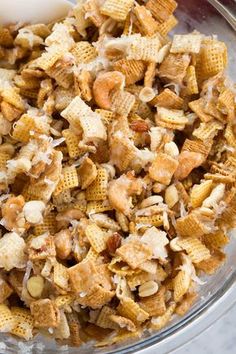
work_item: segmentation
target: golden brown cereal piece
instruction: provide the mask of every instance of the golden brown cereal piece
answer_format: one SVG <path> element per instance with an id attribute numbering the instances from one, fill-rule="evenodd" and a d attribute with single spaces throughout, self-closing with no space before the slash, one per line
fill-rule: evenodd
<path id="1" fill-rule="evenodd" d="M 86 189 L 96 178 L 97 176 L 97 170 L 96 166 L 91 159 L 87 158 L 85 158 L 82 163 L 78 170 L 78 174 L 80 179 L 81 187 L 82 189 Z"/>
<path id="2" fill-rule="evenodd" d="M 127 59 L 141 60 L 149 62 L 156 62 L 159 51 L 161 47 L 161 43 L 159 38 L 156 36 L 152 36 L 154 37 L 142 37 L 132 43 L 128 51 L 128 54 Z"/>
<path id="3" fill-rule="evenodd" d="M 176 110 L 181 110 L 183 107 L 183 99 L 174 93 L 174 92 L 167 88 L 168 89 L 165 89 L 150 102 L 151 105 L 156 106 L 164 107 L 164 108 Z"/>
<path id="4" fill-rule="evenodd" d="M 212 188 L 212 184 L 213 184 L 211 180 L 207 181 L 205 181 L 202 183 L 198 185 L 194 185 L 191 191 L 190 196 L 190 202 L 193 208 L 196 208 L 201 206 L 203 201 L 210 195 Z"/>
<path id="5" fill-rule="evenodd" d="M 204 98 L 200 98 L 200 99 L 193 101 L 189 103 L 189 106 L 194 113 L 199 117 L 202 122 L 206 122 L 206 123 L 213 120 L 214 118 L 213 116 L 204 112 L 204 108 L 205 102 Z"/>
<path id="6" fill-rule="evenodd" d="M 178 161 L 177 161 L 170 156 L 166 154 L 160 153 L 156 158 L 150 167 L 149 170 L 150 177 L 156 181 L 161 183 L 165 185 L 169 185 L 171 181 L 171 179 L 176 170 L 178 166 Z"/>
<path id="7" fill-rule="evenodd" d="M 56 231 L 56 217 L 55 213 L 52 212 L 50 213 L 44 217 L 43 221 L 44 222 L 38 225 L 34 226 L 34 234 L 37 236 L 41 235 L 47 232 L 48 232 L 53 235 Z"/>
<path id="8" fill-rule="evenodd" d="M 152 225 L 153 226 L 158 227 L 162 225 L 163 225 L 163 216 L 159 214 L 155 215 L 149 216 L 137 216 L 135 219 L 136 224 L 143 224 L 148 226 Z"/>
<path id="9" fill-rule="evenodd" d="M 111 345 L 122 342 L 132 341 L 138 338 L 140 338 L 141 334 L 141 329 L 137 330 L 134 332 L 127 331 L 126 329 L 123 329 L 119 330 L 117 335 L 114 336 L 102 341 L 95 345 L 95 347 L 102 347 L 106 346 Z"/>
<path id="10" fill-rule="evenodd" d="M 108 110 L 101 109 L 97 109 L 94 111 L 100 115 L 103 122 L 105 126 L 107 126 L 114 120 L 116 116 L 115 113 L 112 112 Z"/>
<path id="11" fill-rule="evenodd" d="M 83 8 L 87 15 L 85 16 L 90 20 L 91 20 L 96 27 L 100 28 L 102 25 L 107 19 L 107 17 L 101 14 L 100 9 L 100 5 L 99 1 L 95 0 L 88 0 L 87 2 L 83 4 Z"/>
<path id="12" fill-rule="evenodd" d="M 36 60 L 36 65 L 39 69 L 40 68 L 45 71 L 51 68 L 65 53 L 65 51 L 63 47 L 59 45 L 55 45 L 48 48 L 51 48 L 46 52 L 45 52 L 37 59 Z"/>
<path id="13" fill-rule="evenodd" d="M 2 152 L 0 152 L 0 167 L 1 171 L 6 170 L 7 166 L 7 161 L 11 159 L 11 156 L 9 154 Z"/>
<path id="14" fill-rule="evenodd" d="M 111 152 L 110 150 L 111 159 L 116 167 L 122 172 L 127 170 L 130 165 L 135 158 L 137 153 L 137 152 L 134 145 L 131 140 L 126 138 L 123 134 L 115 134 L 111 137 L 110 142 Z"/>
<path id="15" fill-rule="evenodd" d="M 174 15 L 170 15 L 167 20 L 163 22 L 158 24 L 157 31 L 158 32 L 164 37 L 178 24 L 178 20 L 177 19 Z"/>
<path id="16" fill-rule="evenodd" d="M 131 94 L 128 92 L 119 90 L 114 93 L 111 98 L 111 110 L 117 114 L 121 115 L 122 116 L 127 117 L 128 115 L 131 111 L 135 103 L 135 96 Z"/>
<path id="17" fill-rule="evenodd" d="M 144 76 L 145 64 L 142 60 L 134 60 L 120 59 L 113 64 L 113 67 L 115 71 L 120 71 L 125 77 L 125 81 L 127 86 L 136 83 L 136 82 L 141 80 Z"/>
<path id="18" fill-rule="evenodd" d="M 117 21 L 125 21 L 126 18 L 133 5 L 134 1 L 132 0 L 106 0 L 102 6 L 101 5 L 100 11 L 102 14 L 110 17 Z"/>
<path id="19" fill-rule="evenodd" d="M 147 5 L 146 3 L 146 8 L 151 11 L 152 15 L 161 23 L 165 22 L 171 16 L 175 10 L 177 6 L 177 3 L 173 0 L 166 0 L 168 1 L 160 0 L 148 0 Z"/>
<path id="20" fill-rule="evenodd" d="M 10 310 L 7 305 L 3 304 L 0 304 L 0 331 L 3 332 L 9 332 L 13 329 L 16 324 L 16 321 Z"/>
<path id="21" fill-rule="evenodd" d="M 96 50 L 90 43 L 85 41 L 81 41 L 81 42 L 76 43 L 72 50 L 71 51 L 72 54 L 75 58 L 77 64 L 86 64 L 90 62 L 95 59 L 97 55 Z"/>
<path id="22" fill-rule="evenodd" d="M 51 327 L 54 328 L 58 326 L 60 319 L 60 315 L 59 311 L 53 302 L 49 299 L 42 299 L 35 301 L 30 304 L 30 310 L 34 320 L 34 326 L 40 328 L 47 328 Z"/>
<path id="23" fill-rule="evenodd" d="M 76 293 L 85 292 L 89 291 L 95 284 L 97 271 L 96 273 L 96 268 L 93 262 L 86 260 L 70 268 L 68 268 L 68 271 L 72 288 Z"/>
<path id="24" fill-rule="evenodd" d="M 184 82 L 186 86 L 186 89 L 183 90 L 184 94 L 189 95 L 198 94 L 199 92 L 197 78 L 195 68 L 193 65 L 190 65 L 187 69 L 186 74 L 184 78 Z"/>
<path id="25" fill-rule="evenodd" d="M 200 262 L 196 265 L 198 269 L 202 270 L 204 272 L 209 275 L 211 275 L 215 273 L 220 266 L 225 262 L 226 256 L 223 252 L 219 250 L 215 250 L 209 259 L 208 259 L 204 261 Z"/>
<path id="26" fill-rule="evenodd" d="M 108 306 L 104 306 L 101 310 L 96 321 L 96 325 L 102 328 L 109 328 L 113 329 L 116 327 L 114 323 L 110 318 L 110 316 L 115 314 L 116 312 L 114 309 Z"/>
<path id="27" fill-rule="evenodd" d="M 85 234 L 89 241 L 91 245 L 95 250 L 95 251 L 99 253 L 105 250 L 106 248 L 106 238 L 104 232 L 95 224 L 90 224 L 92 225 L 88 225 L 85 230 Z"/>
<path id="28" fill-rule="evenodd" d="M 133 12 L 135 15 L 136 19 L 135 24 L 139 29 L 141 34 L 149 36 L 151 36 L 155 34 L 157 32 L 158 24 L 152 16 L 152 14 L 147 10 L 145 6 L 141 6 L 137 4 L 136 5 L 133 10 Z"/>
<path id="29" fill-rule="evenodd" d="M 183 201 L 184 205 L 187 206 L 189 202 L 189 197 L 188 192 L 187 192 L 185 187 L 181 182 L 177 182 L 176 184 L 175 182 L 175 186 L 178 191 L 179 197 L 179 199 Z"/>
<path id="30" fill-rule="evenodd" d="M 180 239 L 178 239 L 177 244 L 178 245 L 186 251 L 193 263 L 198 263 L 204 260 L 206 260 L 210 258 L 210 252 L 206 247 L 199 239 L 194 236 L 193 237 L 189 237 Z"/>
<path id="31" fill-rule="evenodd" d="M 127 263 L 132 269 L 138 268 L 141 264 L 145 262 L 146 260 L 151 259 L 152 255 L 152 250 L 147 246 L 143 244 L 139 241 L 130 241 L 122 246 L 116 250 L 116 254 L 121 257 L 123 261 Z"/>
<path id="32" fill-rule="evenodd" d="M 177 302 L 181 301 L 183 296 L 186 294 L 190 287 L 191 283 L 191 273 L 188 272 L 184 270 L 180 270 L 174 279 L 173 281 L 174 293 L 174 298 L 175 302 Z"/>
<path id="33" fill-rule="evenodd" d="M 58 86 L 55 90 L 54 92 L 55 98 L 55 109 L 61 112 L 63 110 L 68 106 L 75 96 L 75 94 L 74 89 L 65 89 L 62 87 Z"/>
<path id="34" fill-rule="evenodd" d="M 208 122 L 207 123 L 205 122 L 200 123 L 200 126 L 193 131 L 193 135 L 197 138 L 203 141 L 209 140 L 213 139 L 217 135 L 219 131 L 224 129 L 224 125 L 221 122 L 214 120 Z M 226 129 L 225 133 L 227 131 Z"/>
<path id="35" fill-rule="evenodd" d="M 41 235 L 33 238 L 29 243 L 27 250 L 29 257 L 30 260 L 34 261 L 38 260 L 47 259 L 48 257 L 52 257 L 56 256 L 56 252 L 54 242 L 54 238 L 46 234 Z"/>
<path id="36" fill-rule="evenodd" d="M 105 211 L 109 211 L 113 209 L 109 203 L 109 202 L 106 198 L 105 200 L 97 201 L 90 201 L 87 203 L 87 207 L 86 212 L 87 214 L 94 213 L 100 213 Z"/>
<path id="37" fill-rule="evenodd" d="M 66 295 L 60 295 L 57 297 L 56 297 L 54 301 L 56 306 L 60 309 L 64 307 L 65 306 L 69 305 L 73 302 L 74 298 L 75 297 L 69 294 Z"/>
<path id="38" fill-rule="evenodd" d="M 89 186 L 86 190 L 86 199 L 89 201 L 103 201 L 105 200 L 107 196 L 108 180 L 108 174 L 105 168 L 100 168 L 97 170 L 97 174 L 96 178 Z"/>
<path id="39" fill-rule="evenodd" d="M 177 219 L 176 226 L 176 230 L 179 235 L 183 237 L 186 237 L 194 235 L 196 237 L 200 237 L 207 233 L 207 228 L 196 213 L 192 212 L 186 216 Z"/>
<path id="40" fill-rule="evenodd" d="M 126 318 L 129 318 L 134 324 L 138 325 L 143 322 L 147 320 L 149 316 L 149 314 L 145 311 L 135 302 L 130 298 L 126 297 L 122 298 L 119 305 L 117 308 L 118 313 L 122 316 Z"/>
<path id="41" fill-rule="evenodd" d="M 92 309 L 96 309 L 101 307 L 110 302 L 113 297 L 114 297 L 115 293 L 114 291 L 110 291 L 97 284 L 90 289 L 90 290 L 86 296 L 78 298 L 77 302 L 82 305 L 91 307 Z"/>
<path id="42" fill-rule="evenodd" d="M 216 231 L 216 232 L 205 235 L 204 236 L 202 240 L 203 240 L 204 244 L 206 244 L 207 247 L 211 249 L 212 248 L 220 248 L 218 249 L 225 247 L 229 242 L 229 237 L 222 231 Z"/>
<path id="43" fill-rule="evenodd" d="M 70 59 L 67 60 L 63 59 L 59 59 L 53 66 L 46 70 L 47 75 L 55 80 L 59 86 L 63 86 L 62 87 L 67 89 L 72 86 L 73 82 L 73 75 L 72 71 L 73 61 Z"/>
<path id="44" fill-rule="evenodd" d="M 16 108 L 17 109 L 23 111 L 25 110 L 25 103 L 19 93 L 19 89 L 12 87 L 6 88 L 3 89 L 5 90 L 1 90 L 0 95 L 4 101 L 10 104 Z"/>
<path id="45" fill-rule="evenodd" d="M 161 287 L 161 288 L 157 293 L 153 295 L 148 297 L 142 298 L 139 300 L 139 304 L 143 310 L 144 310 L 151 316 L 162 316 L 166 312 L 165 295 L 166 290 L 165 287 Z"/>
<path id="46" fill-rule="evenodd" d="M 134 332 L 136 331 L 136 327 L 134 323 L 129 319 L 121 316 L 118 316 L 114 314 L 111 314 L 109 318 L 115 326 L 115 327 L 119 326 L 117 327 L 123 328 L 127 328 L 128 331 Z"/>
<path id="47" fill-rule="evenodd" d="M 217 108 L 219 110 L 224 114 L 227 114 L 227 117 L 229 121 L 232 121 L 235 113 L 235 96 L 233 92 L 229 89 L 226 89 L 222 92 L 221 92 L 218 99 Z"/>
<path id="48" fill-rule="evenodd" d="M 10 34 L 10 30 L 8 28 L 4 28 L 2 26 L 0 29 L 0 45 L 4 47 L 12 47 L 14 40 L 11 33 Z"/>
<path id="49" fill-rule="evenodd" d="M 80 324 L 76 313 L 71 313 L 67 315 L 68 323 L 70 330 L 70 340 L 72 345 L 77 347 L 81 345 L 82 343 L 82 341 L 80 337 Z"/>
<path id="50" fill-rule="evenodd" d="M 203 155 L 201 153 L 190 151 L 182 151 L 178 158 L 178 163 L 179 161 L 178 167 L 175 172 L 175 178 L 179 180 L 183 180 L 184 179 L 190 174 L 192 170 L 198 167 L 203 163 L 205 159 Z"/>
<path id="51" fill-rule="evenodd" d="M 194 292 L 188 292 L 183 298 L 180 304 L 178 304 L 174 312 L 180 316 L 184 316 L 190 309 L 192 305 L 193 305 L 197 298 L 198 297 L 196 293 Z"/>
<path id="52" fill-rule="evenodd" d="M 35 118 L 27 114 L 25 114 L 21 116 L 21 117 L 15 124 L 13 128 L 12 137 L 16 140 L 25 143 L 29 142 L 30 138 L 31 138 L 32 134 L 36 133 L 47 134 L 49 133 L 49 125 L 45 119 L 40 119 L 40 117 L 38 117 L 37 122 Z"/>
<path id="53" fill-rule="evenodd" d="M 4 279 L 1 278 L 0 281 L 0 304 L 1 304 L 12 294 L 13 290 Z"/>
<path id="54" fill-rule="evenodd" d="M 83 99 L 84 100 L 89 102 L 93 98 L 92 89 L 93 79 L 92 75 L 89 71 L 85 70 L 82 70 L 75 78 L 78 84 L 79 90 L 80 90 L 80 94 Z"/>
<path id="55" fill-rule="evenodd" d="M 186 151 L 200 153 L 204 156 L 207 157 L 210 151 L 212 146 L 212 142 L 211 141 L 207 141 L 203 142 L 202 140 L 195 140 L 185 139 L 184 144 L 182 148 L 182 151 Z"/>
<path id="56" fill-rule="evenodd" d="M 184 115 L 184 111 L 180 110 L 173 110 L 162 107 L 157 106 L 157 114 L 155 115 L 155 119 L 157 126 L 159 125 L 168 128 L 172 129 L 183 130 L 188 121 L 187 117 Z"/>
<path id="57" fill-rule="evenodd" d="M 189 34 L 183 35 L 175 34 L 173 38 L 172 45 L 170 49 L 171 54 L 172 53 L 195 53 L 195 54 L 199 53 L 201 45 L 202 37 L 202 35 L 198 34 Z"/>
<path id="58" fill-rule="evenodd" d="M 173 313 L 174 313 L 176 306 L 175 302 L 174 304 L 173 302 L 167 309 L 165 313 L 161 316 L 155 317 L 151 320 L 151 323 L 150 328 L 158 331 L 165 327 L 169 322 L 171 318 Z"/>
<path id="59" fill-rule="evenodd" d="M 181 84 L 186 74 L 186 72 L 190 62 L 190 58 L 189 55 L 185 54 L 172 54 L 170 53 L 164 60 L 161 64 L 159 68 L 159 76 L 164 79 L 168 80 L 168 82 L 179 84 Z"/>
<path id="60" fill-rule="evenodd" d="M 14 307 L 10 309 L 15 321 L 15 325 L 13 329 L 12 328 L 11 333 L 17 336 L 26 340 L 28 340 L 32 339 L 33 335 L 33 329 L 34 327 L 33 318 L 29 310 L 17 307 Z"/>
<path id="61" fill-rule="evenodd" d="M 77 158 L 81 156 L 84 152 L 84 150 L 83 149 L 79 147 L 80 137 L 73 132 L 73 131 L 69 129 L 66 129 L 62 131 L 62 134 L 65 139 L 69 155 L 72 158 Z"/>
<path id="62" fill-rule="evenodd" d="M 11 122 L 20 118 L 21 114 L 22 114 L 22 110 L 16 108 L 16 107 L 9 103 L 8 102 L 2 101 L 1 104 L 1 111 L 4 117 L 5 118 L 9 121 Z"/>
<path id="63" fill-rule="evenodd" d="M 57 195 L 63 191 L 68 189 L 77 187 L 79 184 L 77 171 L 75 167 L 73 166 L 68 167 L 64 167 L 64 168 L 62 171 L 62 177 L 54 192 L 54 195 Z"/>
<path id="64" fill-rule="evenodd" d="M 57 262 L 54 265 L 53 280 L 54 284 L 60 288 L 64 290 L 68 291 L 68 283 L 69 279 L 68 268 L 62 265 L 61 263 Z"/>

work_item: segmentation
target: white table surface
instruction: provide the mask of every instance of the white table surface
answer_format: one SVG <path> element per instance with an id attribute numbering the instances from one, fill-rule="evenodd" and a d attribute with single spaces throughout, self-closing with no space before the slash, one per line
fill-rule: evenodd
<path id="1" fill-rule="evenodd" d="M 232 354 L 236 354 L 236 304 L 229 312 L 220 319 L 212 326 L 196 338 L 186 345 L 170 354 Z"/>

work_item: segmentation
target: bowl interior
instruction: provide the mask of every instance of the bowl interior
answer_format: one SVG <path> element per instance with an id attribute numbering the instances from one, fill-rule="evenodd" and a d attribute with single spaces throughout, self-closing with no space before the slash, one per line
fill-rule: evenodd
<path id="1" fill-rule="evenodd" d="M 201 313 L 218 301 L 223 294 L 228 291 L 235 278 L 234 270 L 236 265 L 236 237 L 231 232 L 231 244 L 225 249 L 228 256 L 225 264 L 215 275 L 205 278 L 206 282 L 204 285 L 199 287 L 199 300 L 187 315 L 182 318 L 175 318 L 169 326 L 158 333 L 151 334 L 146 332 L 138 341 L 128 343 L 124 343 L 107 348 L 101 349 L 94 349 L 91 344 L 79 348 L 70 348 L 66 346 L 60 347 L 51 341 L 41 337 L 37 337 L 33 341 L 26 343 L 9 337 L 1 336 L 2 342 L 0 345 L 0 353 L 15 353 L 19 349 L 26 353 L 68 353 L 72 354 L 77 353 L 83 354 L 102 353 L 119 353 L 125 354 L 135 352 L 149 348 L 154 344 L 163 343 L 165 339 L 180 333 L 182 329 L 197 319 Z M 227 44 L 229 52 L 229 67 L 228 72 L 230 77 L 236 81 L 236 59 L 235 55 L 236 51 L 236 33 L 223 16 L 206 0 L 199 0 L 193 1 L 179 0 L 178 3 L 177 17 L 180 23 L 174 31 L 174 33 L 185 33 L 193 31 L 195 29 L 207 35 L 216 35 Z M 165 348 L 162 347 L 161 353 L 166 353 Z M 149 354 L 153 353 L 150 349 Z"/>

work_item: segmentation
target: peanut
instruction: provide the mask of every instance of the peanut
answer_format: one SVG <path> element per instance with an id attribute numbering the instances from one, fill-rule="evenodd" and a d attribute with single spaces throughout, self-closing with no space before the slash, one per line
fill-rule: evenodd
<path id="1" fill-rule="evenodd" d="M 158 284 L 154 281 L 150 281 L 143 283 L 139 288 L 139 296 L 142 297 L 147 297 L 153 295 L 157 292 L 159 288 Z"/>
<path id="2" fill-rule="evenodd" d="M 37 275 L 38 276 L 33 276 L 28 279 L 27 284 L 27 289 L 30 295 L 35 298 L 40 298 L 42 294 L 44 286 L 44 280 L 41 276 Z"/>

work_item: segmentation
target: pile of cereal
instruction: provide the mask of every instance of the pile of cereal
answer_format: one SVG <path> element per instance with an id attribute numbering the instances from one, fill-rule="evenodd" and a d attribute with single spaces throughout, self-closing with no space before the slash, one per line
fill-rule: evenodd
<path id="1" fill-rule="evenodd" d="M 227 46 L 215 37 L 208 37 L 196 32 L 175 36 L 171 39 L 166 35 L 178 23 L 173 14 L 177 4 L 174 0 L 150 0 L 146 1 L 122 0 L 88 0 L 79 2 L 65 19 L 53 24 L 13 25 L 0 29 L 0 203 L 1 207 L 0 270 L 0 332 L 7 332 L 29 341 L 39 333 L 45 333 L 61 343 L 77 346 L 94 339 L 99 347 L 141 336 L 144 330 L 160 330 L 169 323 L 173 314 L 184 315 L 196 300 L 200 274 L 213 274 L 224 263 L 225 255 L 222 249 L 230 241 L 226 232 L 236 224 L 236 163 L 235 86 L 223 75 L 227 64 Z"/>

